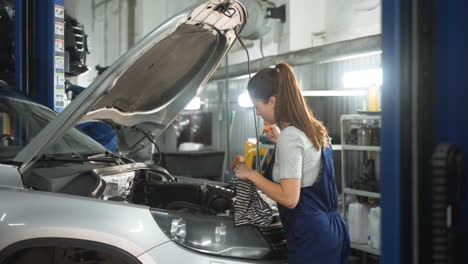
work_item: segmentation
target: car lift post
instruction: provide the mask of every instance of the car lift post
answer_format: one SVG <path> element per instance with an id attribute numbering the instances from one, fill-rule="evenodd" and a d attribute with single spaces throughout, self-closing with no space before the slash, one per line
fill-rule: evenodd
<path id="1" fill-rule="evenodd" d="M 64 0 L 44 1 L 30 0 L 16 0 L 15 7 L 16 11 L 15 28 L 15 36 L 16 80 L 16 88 L 39 102 L 58 112 L 63 109 L 65 96 L 64 85 L 65 80 L 64 71 Z"/>

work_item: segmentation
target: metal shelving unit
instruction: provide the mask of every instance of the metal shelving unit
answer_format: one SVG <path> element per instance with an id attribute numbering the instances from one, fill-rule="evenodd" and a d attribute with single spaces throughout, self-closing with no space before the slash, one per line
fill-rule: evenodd
<path id="1" fill-rule="evenodd" d="M 358 122 L 371 121 L 373 122 L 378 121 L 381 119 L 380 115 L 372 115 L 355 114 L 351 115 L 345 115 L 341 116 L 341 137 L 342 141 L 341 150 L 341 158 L 342 178 L 341 176 L 342 183 L 343 215 L 347 222 L 347 212 L 346 195 L 352 195 L 380 199 L 381 195 L 380 193 L 365 191 L 363 190 L 353 189 L 348 186 L 348 173 L 346 173 L 346 168 L 347 160 L 346 153 L 352 151 L 357 151 L 361 152 L 363 151 L 380 153 L 381 149 L 381 146 L 363 145 L 353 145 L 346 142 L 345 138 L 346 126 L 345 122 Z M 380 250 L 373 248 L 366 244 L 351 243 L 351 248 L 364 252 L 380 256 L 381 255 Z"/>
<path id="2" fill-rule="evenodd" d="M 357 190 L 349 188 L 344 188 L 343 192 L 347 194 L 349 194 L 366 197 L 375 198 L 379 198 L 380 200 L 381 196 L 380 193 L 377 193 L 365 191 Z"/>
<path id="3" fill-rule="evenodd" d="M 344 150 L 348 150 L 365 151 L 369 151 L 380 152 L 381 150 L 380 146 L 367 146 L 349 145 L 343 145 L 340 147 Z"/>
<path id="4" fill-rule="evenodd" d="M 335 151 L 341 151 L 343 149 L 342 146 L 343 145 L 332 145 L 332 149 Z"/>

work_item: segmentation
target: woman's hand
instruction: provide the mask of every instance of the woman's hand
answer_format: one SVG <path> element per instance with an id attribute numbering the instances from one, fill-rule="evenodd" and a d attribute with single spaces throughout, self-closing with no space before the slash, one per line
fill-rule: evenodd
<path id="1" fill-rule="evenodd" d="M 275 143 L 276 143 L 279 136 L 281 132 L 280 131 L 279 127 L 276 125 L 270 125 L 271 129 L 267 131 L 266 132 L 265 134 L 269 140 Z"/>
<path id="2" fill-rule="evenodd" d="M 234 171 L 236 175 L 236 177 L 242 180 L 251 180 L 251 179 L 256 172 L 256 171 L 251 169 L 247 166 L 244 164 L 239 164 L 235 166 Z"/>
<path id="3" fill-rule="evenodd" d="M 273 182 L 267 179 L 260 174 L 256 171 L 251 169 L 244 164 L 239 164 L 235 167 L 234 171 L 238 179 L 243 180 L 249 180 L 260 190 L 269 197 L 279 203 L 289 208 L 295 208 L 299 201 L 300 192 L 301 184 L 301 179 L 281 179 L 279 183 Z"/>

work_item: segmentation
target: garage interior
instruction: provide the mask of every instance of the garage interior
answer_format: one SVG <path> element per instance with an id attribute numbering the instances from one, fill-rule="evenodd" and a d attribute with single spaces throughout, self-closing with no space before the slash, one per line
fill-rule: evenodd
<path id="1" fill-rule="evenodd" d="M 467 173 L 462 168 L 465 163 L 460 153 L 468 152 L 468 115 L 464 102 L 467 98 L 466 79 L 466 48 L 468 31 L 461 26 L 466 20 L 461 12 L 467 3 L 442 3 L 426 0 L 240 0 L 247 11 L 246 22 L 236 40 L 207 81 L 186 101 L 190 101 L 167 125 L 148 136 L 148 132 L 141 132 L 150 140 L 137 146 L 120 145 L 121 134 L 104 135 L 115 140 L 102 143 L 81 124 L 76 127 L 104 145 L 109 151 L 141 164 L 161 166 L 173 176 L 187 183 L 200 182 L 227 187 L 233 180 L 232 162 L 238 155 L 246 157 L 246 165 L 262 173 L 271 161 L 275 146 L 265 135 L 264 119 L 256 115 L 247 90 L 249 79 L 260 70 L 285 61 L 292 66 L 307 104 L 327 129 L 332 145 L 339 211 L 348 226 L 351 247 L 347 263 L 467 263 L 468 218 L 466 197 Z M 190 10 L 206 1 L 196 0 L 0 0 L 0 82 L 60 114 L 89 87 L 112 70 L 122 57 L 157 27 L 183 10 Z M 12 133 L 6 113 L 2 113 L 2 136 Z M 437 155 L 441 143 L 454 153 L 445 158 Z M 121 259 L 103 254 L 105 261 L 88 263 L 120 263 Z M 34 252 L 19 259 L 19 263 L 27 263 L 37 256 Z M 135 135 L 130 131 L 108 124 L 124 133 L 127 140 Z M 175 189 L 159 189 L 159 196 L 174 194 Z M 443 203 L 437 203 L 441 186 L 445 187 Z M 0 233 L 0 251 L 7 246 Z M 73 256 L 73 252 L 48 253 Z M 96 168 L 103 176 L 111 172 Z M 7 137 L 1 141 L 7 146 Z"/>

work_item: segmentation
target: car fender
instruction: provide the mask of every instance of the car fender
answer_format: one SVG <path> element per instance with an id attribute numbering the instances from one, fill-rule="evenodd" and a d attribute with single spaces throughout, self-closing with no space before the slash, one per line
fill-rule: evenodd
<path id="1" fill-rule="evenodd" d="M 129 264 L 140 264 L 144 263 L 153 264 L 153 262 L 149 262 L 145 260 L 141 261 L 135 257 L 126 252 L 121 249 L 105 244 L 84 240 L 64 238 L 40 238 L 38 239 L 31 239 L 20 241 L 8 246 L 0 252 L 0 263 L 4 263 L 4 261 L 18 252 L 25 249 L 38 248 L 58 247 L 65 248 L 78 248 L 88 250 L 93 250 L 111 255 L 119 259 L 124 261 Z"/>
<path id="2" fill-rule="evenodd" d="M 18 170 L 18 167 L 10 165 L 0 164 L 0 170 L 2 174 L 0 178 L 0 186 L 13 188 L 22 189 L 23 189 L 23 184 L 21 176 Z"/>
<path id="3" fill-rule="evenodd" d="M 44 238 L 58 238 L 84 240 L 105 244 L 118 248 L 136 257 L 142 254 L 148 250 L 169 240 L 156 223 L 150 212 L 149 207 L 109 201 L 36 191 L 25 189 L 15 189 L 0 187 L 0 235 L 0 252 L 8 246 L 21 241 Z"/>

